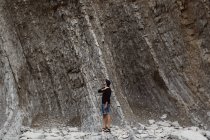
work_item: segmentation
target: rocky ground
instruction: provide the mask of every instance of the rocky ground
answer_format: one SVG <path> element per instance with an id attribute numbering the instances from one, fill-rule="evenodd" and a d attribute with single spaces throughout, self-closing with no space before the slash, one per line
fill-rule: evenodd
<path id="1" fill-rule="evenodd" d="M 151 120 L 148 121 L 148 124 L 144 124 L 138 123 L 130 125 L 131 130 L 129 130 L 125 128 L 116 126 L 112 126 L 111 130 L 112 132 L 111 133 L 99 132 L 83 132 L 78 129 L 80 128 L 64 126 L 60 127 L 55 127 L 38 129 L 26 128 L 27 127 L 22 128 L 22 134 L 18 136 L 19 137 L 15 139 L 26 140 L 80 140 L 103 140 L 107 139 L 114 140 L 132 139 L 149 140 L 210 140 L 210 131 L 205 130 L 197 127 L 186 127 L 180 126 L 180 125 L 177 121 L 173 122 L 164 119 L 168 116 L 164 115 L 163 115 L 159 121 Z"/>

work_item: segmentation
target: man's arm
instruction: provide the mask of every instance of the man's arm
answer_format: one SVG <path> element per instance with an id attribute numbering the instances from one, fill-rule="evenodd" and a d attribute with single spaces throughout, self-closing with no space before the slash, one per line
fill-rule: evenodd
<path id="1" fill-rule="evenodd" d="M 108 102 L 106 101 L 104 108 L 107 108 Z"/>
<path id="2" fill-rule="evenodd" d="M 104 87 L 100 89 L 99 88 L 98 93 L 102 93 L 105 87 Z"/>
<path id="3" fill-rule="evenodd" d="M 98 93 L 101 93 L 102 91 L 102 89 L 100 89 L 99 88 Z"/>
<path id="4" fill-rule="evenodd" d="M 102 93 L 103 91 L 107 89 L 107 87 L 104 87 L 100 89 L 99 88 L 98 93 Z"/>

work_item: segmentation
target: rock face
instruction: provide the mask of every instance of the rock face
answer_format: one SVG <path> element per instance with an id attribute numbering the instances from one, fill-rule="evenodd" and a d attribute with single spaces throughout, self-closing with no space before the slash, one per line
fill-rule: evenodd
<path id="1" fill-rule="evenodd" d="M 206 0 L 119 0 L 112 1 L 108 0 L 0 0 L 0 97 L 1 109 L 0 116 L 0 137 L 5 137 L 17 134 L 21 125 L 39 127 L 61 124 L 80 127 L 85 130 L 93 131 L 100 127 L 100 115 L 99 111 L 100 103 L 100 97 L 97 92 L 106 77 L 111 79 L 113 92 L 112 100 L 113 116 L 113 123 L 117 125 L 124 124 L 132 119 L 139 121 L 159 116 L 160 114 L 167 113 L 169 118 L 177 120 L 185 124 L 204 124 L 208 126 L 210 122 L 207 113 L 210 109 L 210 85 L 210 50 L 209 45 L 210 24 L 210 2 Z"/>

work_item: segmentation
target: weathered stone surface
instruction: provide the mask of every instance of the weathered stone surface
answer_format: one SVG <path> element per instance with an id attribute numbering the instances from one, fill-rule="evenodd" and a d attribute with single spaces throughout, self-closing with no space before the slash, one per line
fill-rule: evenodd
<path id="1" fill-rule="evenodd" d="M 48 128 L 51 129 L 51 133 L 41 133 L 44 132 L 40 129 L 36 130 L 30 130 L 30 133 L 26 132 L 20 135 L 21 140 L 22 139 L 29 139 L 33 136 L 34 137 L 38 137 L 42 136 L 44 140 L 49 139 L 67 139 L 71 140 L 75 139 L 82 140 L 82 139 L 89 140 L 105 140 L 109 139 L 114 140 L 121 140 L 125 139 L 128 140 L 132 139 L 151 140 L 170 140 L 168 139 L 179 140 L 207 140 L 209 131 L 203 130 L 198 128 L 194 129 L 196 127 L 184 127 L 184 128 L 180 126 L 178 129 L 176 127 L 172 126 L 161 126 L 157 128 L 154 129 L 154 124 L 151 125 L 150 124 L 146 124 L 147 129 L 143 130 L 141 128 L 141 126 L 136 126 L 131 129 L 135 132 L 132 135 L 136 136 L 132 138 L 128 131 L 124 128 L 112 125 L 111 129 L 111 133 L 101 132 L 95 132 L 75 131 L 69 131 L 66 135 L 62 135 L 62 132 L 67 129 L 64 127 L 60 127 L 59 129 L 59 133 L 56 132 L 58 131 L 52 131 L 56 129 L 54 128 Z M 75 129 L 75 127 L 73 128 L 68 128 L 68 129 Z M 167 121 L 171 124 L 173 122 Z M 155 123 L 156 126 L 158 124 L 156 123 Z M 141 130 L 141 131 L 137 131 L 137 130 Z M 36 140 L 40 140 L 42 139 L 38 139 Z"/>
<path id="2" fill-rule="evenodd" d="M 210 13 L 210 2 L 203 0 L 117 0 L 113 1 L 109 0 L 104 1 L 98 0 L 0 0 L 0 126 L 0 137 L 10 137 L 20 133 L 21 125 L 35 127 L 46 127 L 64 125 L 81 128 L 88 131 L 93 131 L 101 128 L 100 115 L 100 97 L 97 93 L 97 89 L 101 87 L 104 78 L 111 78 L 113 91 L 112 101 L 113 123 L 117 125 L 124 125 L 130 130 L 127 121 L 145 121 L 154 118 L 158 118 L 163 114 L 167 114 L 169 119 L 177 120 L 186 125 L 192 123 L 209 128 L 210 122 L 207 113 L 210 109 L 210 53 L 209 43 L 210 29 L 209 23 Z"/>

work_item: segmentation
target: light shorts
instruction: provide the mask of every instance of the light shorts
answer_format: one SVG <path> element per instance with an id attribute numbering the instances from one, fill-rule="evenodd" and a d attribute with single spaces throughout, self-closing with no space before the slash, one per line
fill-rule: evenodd
<path id="1" fill-rule="evenodd" d="M 106 108 L 105 109 L 105 104 L 103 104 L 102 103 L 101 108 L 102 115 L 109 114 L 111 113 L 110 103 L 109 105 L 108 103 Z"/>

